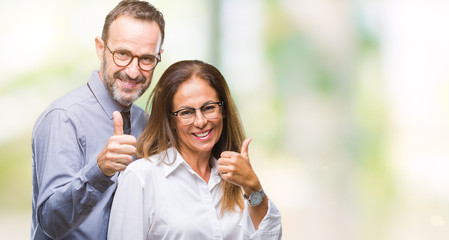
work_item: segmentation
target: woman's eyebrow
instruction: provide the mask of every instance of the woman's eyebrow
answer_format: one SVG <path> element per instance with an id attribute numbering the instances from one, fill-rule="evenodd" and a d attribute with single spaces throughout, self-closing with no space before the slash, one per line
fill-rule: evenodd
<path id="1" fill-rule="evenodd" d="M 195 109 L 194 107 L 188 106 L 182 106 L 184 105 L 180 106 L 177 108 L 175 108 L 179 110 L 184 109 Z M 207 101 L 200 106 L 200 108 L 208 104 L 213 103 L 218 101 L 208 100 L 210 101 Z"/>

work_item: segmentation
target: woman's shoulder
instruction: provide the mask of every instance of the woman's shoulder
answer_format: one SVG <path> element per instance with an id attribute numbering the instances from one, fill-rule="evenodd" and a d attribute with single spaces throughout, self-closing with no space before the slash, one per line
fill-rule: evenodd
<path id="1" fill-rule="evenodd" d="M 132 171 L 140 175 L 141 174 L 146 174 L 146 173 L 155 171 L 162 170 L 164 165 L 168 164 L 173 157 L 173 153 L 178 153 L 172 149 L 168 149 L 165 151 L 147 158 L 141 158 L 134 161 L 130 164 L 128 165 L 127 170 Z"/>
<path id="2" fill-rule="evenodd" d="M 125 181 L 132 181 L 130 182 L 137 181 L 141 183 L 141 184 L 146 185 L 151 179 L 152 178 L 161 174 L 156 173 L 160 171 L 161 170 L 157 170 L 160 168 L 157 163 L 156 164 L 154 160 L 145 158 L 141 158 L 141 159 L 136 160 L 131 163 L 127 167 L 119 176 L 119 183 Z"/>
<path id="3" fill-rule="evenodd" d="M 127 166 L 127 169 L 129 169 L 135 172 L 144 172 L 151 171 L 156 168 L 158 167 L 157 160 L 152 157 L 150 158 L 145 158 L 137 159 Z"/>

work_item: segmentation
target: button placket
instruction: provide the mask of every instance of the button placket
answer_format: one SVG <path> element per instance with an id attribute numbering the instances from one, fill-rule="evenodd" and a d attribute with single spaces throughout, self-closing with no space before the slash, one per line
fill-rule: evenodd
<path id="1" fill-rule="evenodd" d="M 222 232 L 222 231 L 219 224 L 218 216 L 209 187 L 208 183 L 207 183 L 202 179 L 198 176 L 197 181 L 203 205 L 208 211 L 208 218 L 211 224 L 211 228 L 213 237 L 213 239 L 223 239 Z"/>

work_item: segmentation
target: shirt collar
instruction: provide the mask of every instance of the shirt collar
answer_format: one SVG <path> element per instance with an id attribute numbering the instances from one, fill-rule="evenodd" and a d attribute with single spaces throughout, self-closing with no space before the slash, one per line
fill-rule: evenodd
<path id="1" fill-rule="evenodd" d="M 124 109 L 119 103 L 114 100 L 113 99 L 109 93 L 105 85 L 101 79 L 98 71 L 93 71 L 89 79 L 88 84 L 89 87 L 97 101 L 108 116 L 112 121 L 113 117 L 112 113 L 115 111 L 121 111 Z"/>
<path id="2" fill-rule="evenodd" d="M 167 177 L 176 169 L 180 166 L 183 165 L 185 166 L 187 170 L 193 173 L 193 171 L 186 161 L 183 158 L 179 152 L 174 148 L 170 148 L 168 149 L 167 149 L 166 153 L 160 153 L 163 154 L 167 154 L 166 156 L 162 156 L 164 157 L 163 166 L 165 177 Z M 218 168 L 218 162 L 215 157 L 211 157 L 211 176 L 217 176 L 219 175 Z M 177 158 L 173 162 L 173 157 Z"/>
<path id="3" fill-rule="evenodd" d="M 163 163 L 163 166 L 165 177 L 167 177 L 176 169 L 183 163 L 187 164 L 183 158 L 178 151 L 174 148 L 170 148 L 165 151 L 167 152 L 160 153 L 162 158 L 164 159 L 162 165 Z M 165 156 L 163 155 L 166 154 Z"/>

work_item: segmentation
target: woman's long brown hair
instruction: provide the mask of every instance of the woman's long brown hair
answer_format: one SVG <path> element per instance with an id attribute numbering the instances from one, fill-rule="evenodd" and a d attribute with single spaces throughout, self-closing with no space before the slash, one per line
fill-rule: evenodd
<path id="1" fill-rule="evenodd" d="M 147 158 L 160 153 L 164 154 L 168 158 L 166 150 L 171 147 L 178 148 L 178 140 L 176 132 L 173 127 L 175 120 L 171 114 L 173 107 L 173 98 L 180 85 L 193 77 L 197 77 L 206 81 L 216 91 L 220 101 L 224 101 L 224 106 L 222 107 L 223 123 L 223 130 L 218 142 L 214 146 L 211 154 L 218 159 L 223 151 L 231 151 L 240 152 L 241 145 L 245 138 L 245 134 L 242 125 L 237 109 L 231 95 L 227 84 L 221 73 L 212 65 L 196 60 L 188 60 L 178 62 L 170 66 L 163 74 L 151 94 L 147 103 L 147 112 L 151 104 L 151 109 L 149 121 L 146 127 L 139 138 L 136 145 L 138 158 Z M 242 211 L 244 206 L 241 188 L 223 179 L 222 184 L 223 195 L 221 201 L 221 215 L 226 211 L 231 211 L 236 210 L 236 206 Z"/>

